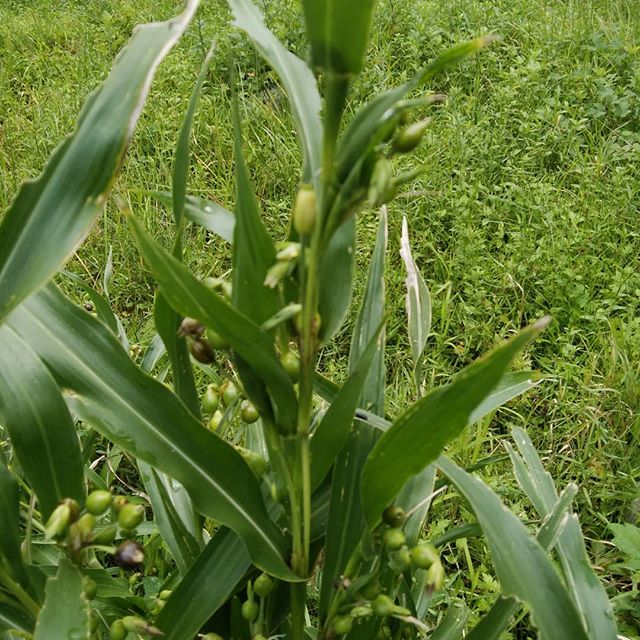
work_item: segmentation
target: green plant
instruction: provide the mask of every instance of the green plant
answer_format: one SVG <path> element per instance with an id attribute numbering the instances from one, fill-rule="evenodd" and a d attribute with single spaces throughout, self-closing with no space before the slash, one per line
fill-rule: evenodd
<path id="1" fill-rule="evenodd" d="M 92 291 L 97 318 L 72 304 L 49 282 L 82 239 L 103 205 L 158 63 L 188 24 L 197 6 L 191 2 L 179 19 L 139 29 L 100 91 L 87 103 L 74 134 L 55 152 L 39 180 L 23 186 L 2 224 L 0 254 L 0 409 L 16 463 L 1 466 L 3 522 L 13 523 L 2 533 L 2 625 L 39 638 L 61 636 L 158 635 L 176 639 L 203 633 L 225 637 L 404 637 L 433 631 L 432 637 L 461 638 L 470 612 L 438 599 L 448 577 L 436 548 L 471 531 L 453 529 L 430 547 L 419 541 L 440 472 L 469 503 L 490 550 L 504 595 L 466 636 L 476 638 L 499 637 L 522 600 L 545 638 L 615 638 L 609 603 L 589 565 L 577 520 L 570 510 L 573 484 L 559 496 L 523 431 L 513 432 L 519 453 L 508 446 L 516 476 L 543 523 L 534 537 L 488 487 L 442 455 L 445 446 L 469 425 L 536 384 L 532 372 L 506 373 L 510 362 L 547 324 L 540 320 L 461 372 L 451 383 L 425 391 L 422 361 L 431 321 L 430 295 L 411 255 L 407 225 L 403 227 L 402 254 L 407 272 L 407 307 L 417 402 L 390 421 L 384 407 L 384 269 L 387 238 L 386 211 L 382 210 L 367 286 L 354 330 L 348 379 L 339 387 L 316 372 L 318 353 L 341 328 L 351 297 L 356 212 L 361 204 L 384 205 L 415 172 L 394 176 L 390 156 L 416 148 L 428 122 L 405 122 L 441 98 L 428 94 L 409 98 L 436 74 L 489 42 L 486 37 L 452 48 L 403 85 L 377 96 L 343 126 L 348 89 L 362 66 L 373 0 L 341 4 L 312 0 L 303 2 L 313 62 L 323 76 L 324 102 L 311 69 L 277 42 L 249 0 L 228 0 L 236 20 L 282 79 L 298 129 L 304 164 L 288 237 L 276 246 L 263 225 L 244 162 L 238 101 L 233 99 L 237 187 L 235 217 L 222 207 L 186 196 L 191 122 L 212 51 L 204 62 L 176 148 L 172 199 L 175 227 L 171 252 L 157 244 L 133 215 L 127 214 L 132 234 L 159 287 L 153 314 L 159 337 L 138 365 L 128 355 L 121 325 L 104 298 Z M 145 522 L 146 506 L 135 496 L 102 497 L 106 506 L 85 505 L 85 476 L 103 492 L 109 478 L 86 470 L 86 451 L 92 451 L 98 433 L 113 444 L 111 455 L 126 456 L 144 483 L 154 520 Z M 198 280 L 181 262 L 187 217 L 234 243 L 232 280 Z M 171 365 L 171 389 L 151 377 L 163 349 Z M 217 434 L 204 427 L 194 367 L 209 383 L 203 403 Z M 18 525 L 20 490 L 29 498 L 24 537 Z M 313 619 L 307 615 L 309 581 L 319 578 Z M 553 547 L 563 568 L 560 576 L 545 553 Z M 52 557 L 55 574 L 44 583 Z"/>

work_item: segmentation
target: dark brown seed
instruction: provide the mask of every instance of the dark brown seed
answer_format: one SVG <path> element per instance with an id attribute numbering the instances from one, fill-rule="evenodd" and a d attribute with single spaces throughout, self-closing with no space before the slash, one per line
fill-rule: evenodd
<path id="1" fill-rule="evenodd" d="M 115 553 L 114 558 L 116 564 L 123 569 L 137 569 L 144 561 L 144 553 L 142 545 L 133 541 L 127 540 L 120 544 Z"/>

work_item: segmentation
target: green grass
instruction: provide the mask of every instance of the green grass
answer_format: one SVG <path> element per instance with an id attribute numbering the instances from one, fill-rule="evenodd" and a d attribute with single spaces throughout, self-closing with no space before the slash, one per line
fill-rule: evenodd
<path id="1" fill-rule="evenodd" d="M 555 322 L 518 365 L 540 369 L 550 380 L 470 433 L 459 447 L 463 462 L 502 451 L 500 441 L 513 425 L 526 426 L 558 483 L 579 482 L 578 506 L 593 558 L 623 608 L 632 584 L 629 573 L 611 566 L 620 558 L 611 545 L 608 524 L 636 518 L 640 473 L 637 439 L 640 434 L 640 249 L 638 160 L 640 147 L 640 4 L 634 0 L 453 0 L 449 2 L 385 0 L 377 14 L 367 67 L 352 96 L 352 107 L 405 78 L 449 44 L 483 33 L 499 33 L 503 39 L 472 61 L 438 79 L 432 88 L 449 94 L 448 102 L 438 110 L 419 157 L 426 170 L 391 207 L 388 282 L 389 413 L 397 414 L 411 394 L 409 353 L 405 327 L 402 267 L 398 252 L 402 214 L 408 216 L 414 254 L 434 296 L 434 322 L 426 368 L 429 384 L 439 384 L 512 331 L 548 312 Z M 289 113 L 274 76 L 241 36 L 229 30 L 222 0 L 205 2 L 199 19 L 160 70 L 123 171 L 105 215 L 71 264 L 74 271 L 98 285 L 110 246 L 116 267 L 112 300 L 134 339 L 144 344 L 151 332 L 152 285 L 123 223 L 122 206 L 131 206 L 160 237 L 170 234 L 171 216 L 135 190 L 169 188 L 173 144 L 204 52 L 214 37 L 219 49 L 206 84 L 194 131 L 191 191 L 233 207 L 233 165 L 227 80 L 229 63 L 239 69 L 248 163 L 264 213 L 276 238 L 283 236 L 299 176 L 300 158 Z M 6 209 L 21 180 L 37 175 L 49 153 L 71 129 L 84 97 L 106 74 L 135 23 L 169 17 L 181 3 L 165 0 L 103 0 L 99 3 L 5 0 L 0 12 L 0 210 Z M 189 232 L 188 259 L 198 274 L 220 273 L 229 267 L 229 253 L 221 242 L 195 229 Z M 304 55 L 302 26 L 293 0 L 265 2 L 269 24 L 290 47 Z M 357 292 L 361 291 L 376 223 L 376 212 L 364 211 L 360 218 Z M 324 352 L 321 364 L 335 378 L 343 376 L 350 324 Z M 517 505 L 520 498 L 505 463 L 491 467 L 489 480 Z M 619 615 L 628 634 L 640 618 L 638 609 Z M 464 548 L 453 548 L 448 560 L 466 566 Z M 478 578 L 479 601 L 494 587 L 489 579 Z"/>

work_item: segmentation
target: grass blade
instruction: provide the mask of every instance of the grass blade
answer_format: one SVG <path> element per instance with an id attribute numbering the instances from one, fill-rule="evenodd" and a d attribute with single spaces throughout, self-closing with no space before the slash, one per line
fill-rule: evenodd
<path id="1" fill-rule="evenodd" d="M 179 16 L 168 21 L 140 26 L 122 52 L 104 84 L 88 100 L 79 118 L 76 130 L 52 155 L 40 177 L 22 187 L 0 226 L 0 235 L 3 239 L 0 249 L 0 321 L 25 298 L 47 282 L 79 246 L 102 209 L 119 168 L 148 92 L 152 78 L 159 64 L 187 27 L 198 5 L 197 0 L 190 0 L 184 12 Z"/>
<path id="2" fill-rule="evenodd" d="M 59 382 L 76 394 L 81 417 L 114 442 L 149 464 L 181 482 L 188 491 L 200 512 L 234 529 L 246 543 L 257 565 L 285 579 L 293 576 L 281 557 L 288 546 L 285 537 L 268 516 L 255 475 L 234 448 L 207 430 L 165 386 L 142 373 L 130 360 L 107 329 L 95 319 L 80 311 L 51 285 L 32 296 L 9 317 L 10 326 L 22 336 L 28 336 L 33 348 L 53 372 Z"/>
<path id="3" fill-rule="evenodd" d="M 8 326 L 1 326 L 0 331 L 0 411 L 13 446 L 25 474 L 38 497 L 42 513 L 45 518 L 49 516 L 59 501 L 65 498 L 72 498 L 82 503 L 84 497 L 83 482 L 83 469 L 80 445 L 75 426 L 55 380 L 31 347 Z M 121 346 L 116 342 L 123 355 Z"/>
<path id="4" fill-rule="evenodd" d="M 448 442 L 461 433 L 468 423 L 471 414 L 487 397 L 500 381 L 512 358 L 542 331 L 548 325 L 548 319 L 544 319 L 523 330 L 515 337 L 463 370 L 450 384 L 437 388 L 400 416 L 383 435 L 372 452 L 363 470 L 362 497 L 367 519 L 372 528 L 378 523 L 385 507 L 390 504 L 408 479 L 419 472 L 436 459 Z"/>
<path id="5" fill-rule="evenodd" d="M 21 547 L 19 507 L 19 491 L 18 484 L 9 471 L 2 457 L 0 455 L 0 520 L 3 524 L 0 528 L 0 558 L 4 558 L 14 578 L 23 586 L 27 586 L 28 580 L 21 554 Z"/>

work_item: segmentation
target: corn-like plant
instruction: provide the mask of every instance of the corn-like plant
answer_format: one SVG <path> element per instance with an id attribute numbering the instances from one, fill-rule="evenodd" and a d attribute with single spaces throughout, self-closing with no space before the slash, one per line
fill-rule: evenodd
<path id="1" fill-rule="evenodd" d="M 22 186 L 0 227 L 0 411 L 3 434 L 10 442 L 0 463 L 0 638 L 32 637 L 39 640 L 162 636 L 167 639 L 369 638 L 498 639 L 523 606 L 545 640 L 615 640 L 616 628 L 608 598 L 590 566 L 572 500 L 577 488 L 571 484 L 559 495 L 523 430 L 512 433 L 516 448 L 506 445 L 518 481 L 540 519 L 533 533 L 486 484 L 443 454 L 445 447 L 467 427 L 538 383 L 533 372 L 507 373 L 510 362 L 548 323 L 544 318 L 459 373 L 449 384 L 425 390 L 422 361 L 431 320 L 429 291 L 412 257 L 406 220 L 400 246 L 406 270 L 408 327 L 418 400 L 395 418 L 385 415 L 385 263 L 387 228 L 385 205 L 412 175 L 394 175 L 389 157 L 415 149 L 430 121 L 410 122 L 415 109 L 425 110 L 440 98 L 423 90 L 435 74 L 481 49 L 490 39 L 481 38 L 453 47 L 404 84 L 379 94 L 344 123 L 349 86 L 363 64 L 374 0 L 303 0 L 312 67 L 291 53 L 271 33 L 251 0 L 227 0 L 236 23 L 278 74 L 296 124 L 304 162 L 287 237 L 275 243 L 265 227 L 244 160 L 238 102 L 234 99 L 236 211 L 186 195 L 191 123 L 213 48 L 197 81 L 175 152 L 173 192 L 154 195 L 172 206 L 175 220 L 172 251 L 162 248 L 129 213 L 130 232 L 158 285 L 154 313 L 157 335 L 140 361 L 131 357 L 124 329 L 105 296 L 74 279 L 92 299 L 95 314 L 75 305 L 51 282 L 100 214 L 143 105 L 155 69 L 190 23 L 198 2 L 191 0 L 182 14 L 171 21 L 139 27 L 101 88 L 87 101 L 73 134 L 53 153 L 39 179 Z M 459 537 L 484 536 L 502 591 L 489 612 L 472 617 L 462 602 L 446 604 L 447 570 L 439 549 Z M 347 378 L 338 386 L 316 371 L 319 351 L 340 329 L 351 300 L 357 215 L 364 202 L 381 212 L 364 298 L 354 325 Z M 196 279 L 182 262 L 184 228 L 191 222 L 202 225 L 233 245 L 232 278 Z M 437 539 L 422 539 L 432 499 L 448 488 L 458 491 L 475 515 L 476 523 L 460 524 Z M 113 496 L 109 486 L 123 457 L 134 467 L 145 491 Z M 170 386 L 156 364 L 167 353 Z M 313 71 L 323 75 L 322 97 Z"/>

